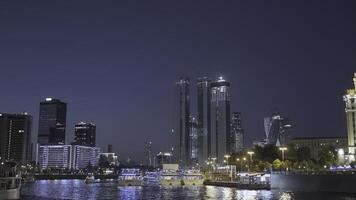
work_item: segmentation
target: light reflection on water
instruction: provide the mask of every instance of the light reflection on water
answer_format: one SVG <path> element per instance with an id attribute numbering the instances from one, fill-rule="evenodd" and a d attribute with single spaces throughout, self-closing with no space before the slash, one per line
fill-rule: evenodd
<path id="1" fill-rule="evenodd" d="M 133 187 L 119 187 L 116 181 L 106 181 L 90 184 L 85 184 L 83 180 L 43 180 L 28 184 L 24 184 L 22 190 L 23 199 L 107 199 L 126 199 L 130 200 L 143 199 L 191 199 L 195 200 L 202 199 L 222 199 L 245 200 L 261 200 L 259 199 L 274 200 L 311 199 L 345 199 L 346 197 L 338 194 L 318 193 L 298 193 L 270 190 L 240 190 L 232 188 L 216 187 L 212 186 L 172 187 L 153 186 Z"/>

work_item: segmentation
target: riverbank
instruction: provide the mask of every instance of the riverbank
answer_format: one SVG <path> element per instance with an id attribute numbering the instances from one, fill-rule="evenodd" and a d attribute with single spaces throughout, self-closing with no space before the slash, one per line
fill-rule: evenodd
<path id="1" fill-rule="evenodd" d="M 76 179 L 85 179 L 87 175 L 69 174 L 59 174 L 51 175 L 37 174 L 36 176 L 35 174 L 35 179 L 38 180 L 54 180 L 67 179 L 71 180 Z M 118 177 L 118 175 L 94 175 L 95 179 L 99 179 L 103 180 L 108 179 L 117 179 Z"/>
<path id="2" fill-rule="evenodd" d="M 326 192 L 347 193 L 351 193 L 356 194 L 356 188 L 355 184 L 356 180 L 356 174 L 338 174 L 334 173 L 332 174 L 308 174 L 310 175 L 302 174 L 271 174 L 271 188 L 281 190 L 306 191 L 319 191 Z"/>

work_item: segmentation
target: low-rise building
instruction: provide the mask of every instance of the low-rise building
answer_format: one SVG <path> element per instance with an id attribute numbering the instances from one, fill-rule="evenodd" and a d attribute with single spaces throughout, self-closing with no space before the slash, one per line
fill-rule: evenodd
<path id="1" fill-rule="evenodd" d="M 119 165 L 118 156 L 117 157 L 116 153 L 100 153 L 100 156 L 105 156 L 105 157 L 109 163 L 110 165 L 117 166 Z"/>
<path id="2" fill-rule="evenodd" d="M 89 166 L 97 166 L 98 164 L 100 149 L 96 147 L 83 146 L 77 145 L 40 145 L 38 148 L 38 157 L 37 161 L 41 169 L 55 168 L 68 169 L 81 169 L 85 168 Z"/>
<path id="3" fill-rule="evenodd" d="M 347 137 L 299 137 L 291 140 L 291 144 L 292 142 L 294 144 L 296 149 L 303 147 L 308 147 L 310 150 L 312 160 L 313 159 L 319 160 L 318 159 L 318 155 L 320 151 L 321 151 L 323 147 L 331 146 L 335 148 L 335 150 L 338 149 L 342 149 L 346 150 L 347 148 Z"/>
<path id="4" fill-rule="evenodd" d="M 96 147 L 84 146 L 77 145 L 73 145 L 73 159 L 72 164 L 73 162 L 72 168 L 75 169 L 82 169 L 91 166 L 98 166 L 99 155 L 100 153 L 100 149 Z"/>

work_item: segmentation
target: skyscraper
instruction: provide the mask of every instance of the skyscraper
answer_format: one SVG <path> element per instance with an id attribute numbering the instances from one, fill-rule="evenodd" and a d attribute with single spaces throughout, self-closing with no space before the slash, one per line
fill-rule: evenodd
<path id="1" fill-rule="evenodd" d="M 190 161 L 189 154 L 190 146 L 189 129 L 190 107 L 190 82 L 188 78 L 180 78 L 179 82 L 176 82 L 178 97 L 178 103 L 177 107 L 178 109 L 177 113 L 178 115 L 177 126 L 174 132 L 177 144 L 174 149 L 174 157 L 183 168 L 189 165 L 189 159 Z"/>
<path id="2" fill-rule="evenodd" d="M 234 112 L 232 113 L 231 124 L 231 130 L 232 144 L 231 148 L 232 152 L 238 152 L 243 150 L 244 144 L 244 131 L 242 127 L 241 113 L 239 112 Z"/>
<path id="3" fill-rule="evenodd" d="M 356 100 L 356 73 L 354 73 L 353 81 L 354 83 L 354 88 L 352 89 L 348 89 L 345 94 L 343 98 L 345 102 L 345 108 L 347 124 L 348 142 L 349 160 L 354 162 L 355 158 L 355 153 L 356 127 Z"/>
<path id="4" fill-rule="evenodd" d="M 265 131 L 266 137 L 266 142 L 267 144 L 271 144 L 277 146 L 283 146 L 287 144 L 287 140 L 289 131 L 291 126 L 288 119 L 283 117 L 279 114 L 275 114 L 270 117 L 266 117 L 264 120 Z"/>
<path id="5" fill-rule="evenodd" d="M 75 144 L 78 145 L 95 147 L 96 143 L 96 125 L 92 123 L 89 123 L 81 122 L 75 125 Z"/>
<path id="6" fill-rule="evenodd" d="M 32 157 L 31 150 L 31 139 L 32 117 L 24 113 L 22 114 L 0 114 L 0 155 L 1 159 L 14 161 L 23 164 L 29 163 Z"/>
<path id="7" fill-rule="evenodd" d="M 211 133 L 211 117 L 210 112 L 211 112 L 210 108 L 211 104 L 211 90 L 210 86 L 211 82 L 207 77 L 202 77 L 204 78 L 198 78 L 197 85 L 197 99 L 198 119 L 197 117 L 198 123 L 198 154 L 199 164 L 202 165 L 207 161 L 211 153 L 211 139 L 210 141 Z"/>
<path id="8" fill-rule="evenodd" d="M 211 83 L 211 117 L 211 157 L 217 158 L 217 163 L 223 163 L 224 159 L 224 155 L 231 153 L 231 148 L 230 150 L 231 145 L 230 118 L 230 96 L 229 91 L 230 83 L 226 81 L 221 77 L 215 82 Z"/>
<path id="9" fill-rule="evenodd" d="M 40 106 L 38 136 L 38 144 L 64 144 L 65 142 L 66 117 L 66 110 L 67 104 L 57 99 L 47 98 L 42 103 L 41 101 Z"/>
<path id="10" fill-rule="evenodd" d="M 190 119 L 190 157 L 191 163 L 192 165 L 196 165 L 198 162 L 198 126 L 196 118 L 192 117 Z"/>
<path id="11" fill-rule="evenodd" d="M 148 142 L 147 142 L 145 147 L 146 161 L 146 165 L 148 166 L 152 166 L 153 162 L 152 161 L 152 142 L 150 141 Z"/>

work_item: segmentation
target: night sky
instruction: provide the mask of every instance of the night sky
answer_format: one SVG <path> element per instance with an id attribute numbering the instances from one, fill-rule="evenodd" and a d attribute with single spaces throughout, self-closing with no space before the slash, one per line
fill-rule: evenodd
<path id="1" fill-rule="evenodd" d="M 97 1 L 26 1 L 1 0 L 0 8 L 0 112 L 14 113 L 26 111 L 34 116 L 33 135 L 37 136 L 39 102 L 46 97 L 58 98 L 68 103 L 67 130 L 67 142 L 72 141 L 75 123 L 82 121 L 94 122 L 97 126 L 97 144 L 103 148 L 112 143 L 122 160 L 126 158 L 142 159 L 144 155 L 144 143 L 152 139 L 155 151 L 166 150 L 169 145 L 169 133 L 173 124 L 174 98 L 174 83 L 181 76 L 189 76 L 192 81 L 192 111 L 196 116 L 196 76 L 208 76 L 214 79 L 221 75 L 231 82 L 232 111 L 241 111 L 247 146 L 251 146 L 253 141 L 264 138 L 263 118 L 276 110 L 289 118 L 293 124 L 293 136 L 346 136 L 346 123 L 342 96 L 345 90 L 352 87 L 352 76 L 356 69 L 356 3 L 352 1 L 196 1 Z"/>

